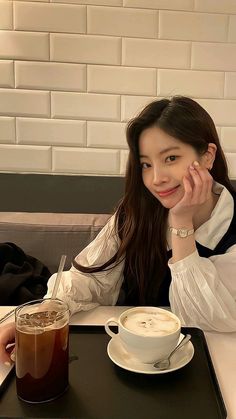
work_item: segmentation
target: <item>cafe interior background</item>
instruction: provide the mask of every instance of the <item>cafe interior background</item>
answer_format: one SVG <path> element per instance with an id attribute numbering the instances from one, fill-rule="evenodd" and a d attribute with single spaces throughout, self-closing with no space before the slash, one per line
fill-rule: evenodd
<path id="1" fill-rule="evenodd" d="M 125 135 L 125 125 L 144 105 L 157 97 L 167 97 L 178 94 L 190 96 L 200 103 L 214 119 L 229 165 L 231 179 L 236 180 L 236 0 L 45 0 L 25 1 L 0 0 L 0 211 L 32 210 L 32 194 L 37 184 L 37 192 L 41 190 L 40 198 L 34 195 L 35 203 L 33 211 L 43 210 L 64 211 L 61 186 L 62 177 L 78 181 L 84 178 L 115 181 L 123 180 L 127 158 Z M 212 334 L 207 340 L 228 412 L 228 418 L 233 418 L 236 410 L 235 399 L 235 352 L 234 337 L 229 334 Z M 10 218 L 4 240 L 2 231 L 1 241 L 17 242 L 29 254 L 37 257 L 49 267 L 55 247 L 61 256 L 60 245 L 64 246 L 63 240 L 57 240 L 49 233 L 42 243 L 39 238 L 41 230 L 27 233 L 16 229 Z M 80 212 L 83 201 L 78 193 L 78 207 L 73 203 L 76 197 L 72 190 L 66 211 Z M 29 176 L 32 182 L 30 192 L 22 193 L 17 179 Z M 88 212 L 100 211 L 95 182 L 94 198 L 87 208 Z M 79 252 L 77 239 L 68 234 L 70 248 Z M 50 180 L 58 179 L 57 200 L 53 194 L 55 183 Z M 112 182 L 106 202 L 108 208 L 113 190 Z M 46 208 L 47 200 L 52 195 L 50 205 Z M 53 261 L 58 267 L 58 258 L 54 257 Z M 81 190 L 85 195 L 86 191 L 83 183 Z M 44 190 L 40 189 L 40 183 L 44 184 Z M 46 183 L 49 187 L 46 194 Z"/>
<path id="2" fill-rule="evenodd" d="M 0 0 L 0 173 L 29 173 L 34 174 L 123 177 L 125 172 L 127 149 L 125 138 L 125 125 L 145 104 L 157 97 L 166 97 L 181 93 L 194 98 L 208 111 L 215 121 L 230 168 L 230 177 L 236 180 L 236 0 L 50 0 L 20 1 Z"/>

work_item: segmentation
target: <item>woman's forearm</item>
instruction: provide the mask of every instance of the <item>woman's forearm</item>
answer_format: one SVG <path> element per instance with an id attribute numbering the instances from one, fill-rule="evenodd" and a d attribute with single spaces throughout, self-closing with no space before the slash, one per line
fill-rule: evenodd
<path id="1" fill-rule="evenodd" d="M 172 217 L 171 222 L 170 228 L 171 234 L 172 256 L 172 261 L 173 263 L 183 259 L 193 253 L 196 249 L 196 244 L 195 240 L 194 229 L 192 221 L 182 220 Z M 186 234 L 186 237 L 183 236 Z"/>

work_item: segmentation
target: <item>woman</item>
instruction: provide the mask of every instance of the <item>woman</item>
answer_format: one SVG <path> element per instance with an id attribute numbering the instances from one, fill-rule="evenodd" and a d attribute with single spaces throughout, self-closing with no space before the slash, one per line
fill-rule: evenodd
<path id="1" fill-rule="evenodd" d="M 93 242 L 76 257 L 70 271 L 64 272 L 57 297 L 68 302 L 71 312 L 90 309 L 100 305 L 171 305 L 171 310 L 177 314 L 185 325 L 196 326 L 206 330 L 229 331 L 236 331 L 236 283 L 234 276 L 236 265 L 236 246 L 235 193 L 230 183 L 225 159 L 213 121 L 206 111 L 193 100 L 183 97 L 174 97 L 170 100 L 165 99 L 152 102 L 135 118 L 129 122 L 127 129 L 127 139 L 130 151 L 127 169 L 125 194 L 116 212 Z M 6 359 L 5 345 L 14 337 L 13 326 L 4 327 L 0 336 L 0 359 Z M 51 295 L 55 278 L 55 274 L 49 279 L 47 298 Z"/>

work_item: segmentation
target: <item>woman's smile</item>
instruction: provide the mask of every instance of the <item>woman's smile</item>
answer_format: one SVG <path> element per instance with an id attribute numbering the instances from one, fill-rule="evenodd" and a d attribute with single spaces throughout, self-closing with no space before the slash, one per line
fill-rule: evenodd
<path id="1" fill-rule="evenodd" d="M 164 197 L 174 194 L 176 192 L 180 185 L 177 186 L 173 188 L 162 191 L 158 191 L 156 192 L 160 197 Z"/>

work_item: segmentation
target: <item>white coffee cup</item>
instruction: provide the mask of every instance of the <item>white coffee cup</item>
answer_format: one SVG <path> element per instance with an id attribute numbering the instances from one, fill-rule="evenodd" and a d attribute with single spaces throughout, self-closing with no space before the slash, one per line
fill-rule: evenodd
<path id="1" fill-rule="evenodd" d="M 136 307 L 124 311 L 118 318 L 111 318 L 106 321 L 105 328 L 107 334 L 114 338 L 119 338 L 126 351 L 143 363 L 153 363 L 168 356 L 177 344 L 180 336 L 181 327 L 181 323 L 178 317 L 174 314 L 167 310 L 156 307 Z M 110 325 L 118 325 L 118 333 L 115 333 L 110 329 Z"/>

